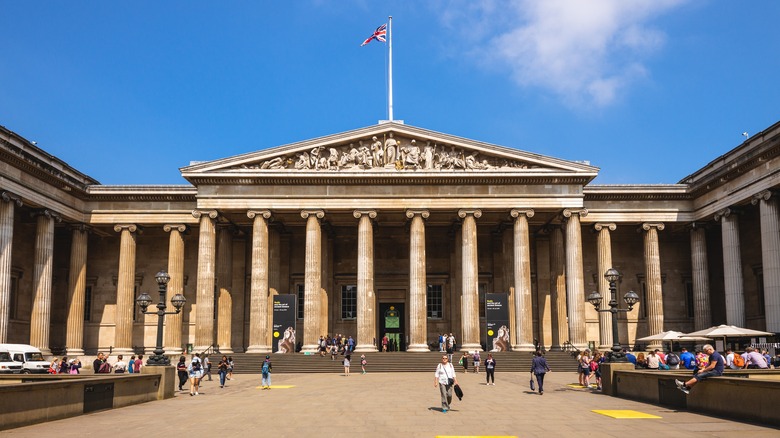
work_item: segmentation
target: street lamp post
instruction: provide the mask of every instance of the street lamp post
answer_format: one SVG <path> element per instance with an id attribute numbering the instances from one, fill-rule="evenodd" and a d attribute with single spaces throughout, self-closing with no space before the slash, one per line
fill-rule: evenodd
<path id="1" fill-rule="evenodd" d="M 136 302 L 140 307 L 143 314 L 154 314 L 158 315 L 157 339 L 156 347 L 154 351 L 154 355 L 147 360 L 147 365 L 154 366 L 166 366 L 170 365 L 170 360 L 164 355 L 163 342 L 163 328 L 165 315 L 172 314 L 179 314 L 187 299 L 181 294 L 177 294 L 172 297 L 171 302 L 175 308 L 175 312 L 166 312 L 167 290 L 167 285 L 170 279 L 170 275 L 164 270 L 157 273 L 155 277 L 158 285 L 160 299 L 156 306 L 158 311 L 153 311 L 147 312 L 147 308 L 152 302 L 150 295 L 144 292 L 137 297 Z"/>
<path id="2" fill-rule="evenodd" d="M 632 291 L 627 292 L 623 298 L 624 302 L 628 305 L 628 309 L 619 309 L 618 307 L 616 283 L 620 277 L 620 273 L 615 268 L 609 268 L 604 275 L 609 283 L 610 294 L 609 309 L 599 309 L 603 298 L 598 291 L 591 292 L 587 299 L 595 308 L 597 312 L 608 312 L 612 314 L 612 330 L 613 344 L 611 350 L 607 355 L 607 362 L 628 362 L 627 357 L 623 352 L 618 340 L 618 320 L 617 316 L 619 312 L 629 312 L 633 310 L 633 306 L 639 301 L 638 295 Z"/>

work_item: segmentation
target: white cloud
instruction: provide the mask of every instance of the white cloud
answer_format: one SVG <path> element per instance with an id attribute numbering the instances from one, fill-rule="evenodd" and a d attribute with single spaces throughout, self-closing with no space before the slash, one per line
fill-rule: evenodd
<path id="1" fill-rule="evenodd" d="M 439 3 L 439 8 L 444 26 L 462 29 L 467 47 L 462 53 L 473 56 L 480 62 L 490 67 L 508 69 L 514 81 L 525 87 L 540 87 L 561 97 L 567 104 L 575 106 L 606 106 L 616 101 L 635 80 L 649 74 L 642 61 L 665 44 L 665 34 L 650 24 L 652 19 L 682 4 L 685 0 L 516 0 L 512 1 L 474 1 Z"/>

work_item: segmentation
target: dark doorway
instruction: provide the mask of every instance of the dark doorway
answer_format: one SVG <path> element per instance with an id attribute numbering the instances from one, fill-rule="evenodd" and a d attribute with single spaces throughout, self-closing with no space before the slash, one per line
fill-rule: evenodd
<path id="1" fill-rule="evenodd" d="M 379 303 L 379 328 L 380 340 L 378 348 L 383 352 L 383 340 L 386 335 L 388 339 L 387 351 L 405 351 L 405 341 L 404 332 L 405 322 L 404 303 Z"/>

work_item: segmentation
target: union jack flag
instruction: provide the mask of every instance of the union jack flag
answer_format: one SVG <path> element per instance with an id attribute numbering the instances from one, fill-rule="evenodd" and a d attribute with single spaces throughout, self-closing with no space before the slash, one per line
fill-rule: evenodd
<path id="1" fill-rule="evenodd" d="M 387 33 L 387 24 L 383 24 L 377 28 L 371 36 L 364 41 L 361 45 L 361 47 L 366 45 L 375 39 L 381 42 L 385 42 L 386 38 L 385 37 Z"/>

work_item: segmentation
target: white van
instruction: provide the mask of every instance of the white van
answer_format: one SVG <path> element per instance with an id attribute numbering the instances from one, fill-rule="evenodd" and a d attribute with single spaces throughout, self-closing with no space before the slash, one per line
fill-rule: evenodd
<path id="1" fill-rule="evenodd" d="M 50 366 L 50 362 L 44 360 L 42 353 L 39 349 L 30 345 L 22 344 L 0 344 L 0 351 L 6 351 L 10 353 L 11 359 L 19 366 L 20 372 L 27 374 L 35 373 L 46 374 Z"/>
<path id="2" fill-rule="evenodd" d="M 10 352 L 1 345 L 0 346 L 0 374 L 17 374 L 21 372 L 22 368 L 22 364 L 13 361 Z"/>

